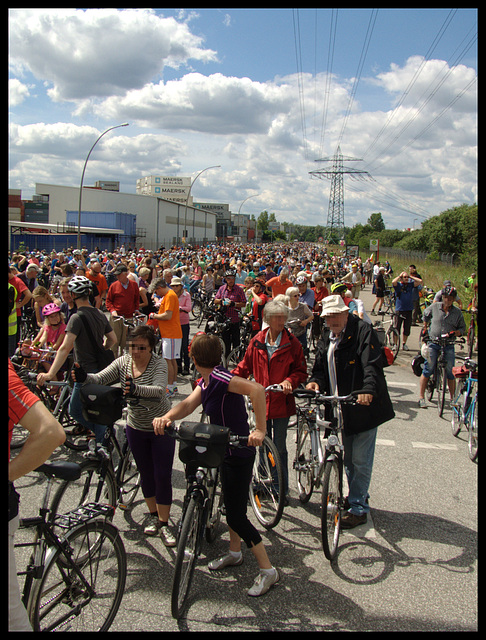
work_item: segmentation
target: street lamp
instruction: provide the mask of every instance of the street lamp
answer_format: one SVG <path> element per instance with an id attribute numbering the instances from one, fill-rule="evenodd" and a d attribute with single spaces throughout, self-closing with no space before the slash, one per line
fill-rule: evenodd
<path id="1" fill-rule="evenodd" d="M 192 182 L 189 188 L 189 190 L 186 199 L 185 208 L 184 225 L 183 238 L 184 236 L 184 231 L 185 233 L 186 241 L 184 242 L 187 242 L 187 212 L 188 202 L 190 195 L 192 187 L 200 175 L 204 172 L 210 169 L 215 168 L 221 168 L 221 165 L 214 165 L 216 166 L 211 166 L 204 169 L 200 171 Z"/>
<path id="2" fill-rule="evenodd" d="M 241 203 L 238 210 L 238 225 L 240 224 L 239 215 L 242 207 L 245 202 L 249 199 L 255 197 L 257 197 L 261 194 L 256 194 L 249 196 L 244 200 Z M 247 236 L 246 240 L 248 241 L 248 229 L 247 232 Z"/>
<path id="3" fill-rule="evenodd" d="M 100 139 L 111 130 L 122 127 L 129 126 L 129 123 L 123 123 L 123 124 L 112 127 L 103 132 L 97 139 L 92 146 L 87 156 L 85 161 L 81 178 L 79 197 L 78 216 L 77 244 L 77 249 L 81 249 L 81 236 L 80 232 L 81 218 L 81 214 L 82 192 L 84 177 L 87 164 L 92 151 Z"/>

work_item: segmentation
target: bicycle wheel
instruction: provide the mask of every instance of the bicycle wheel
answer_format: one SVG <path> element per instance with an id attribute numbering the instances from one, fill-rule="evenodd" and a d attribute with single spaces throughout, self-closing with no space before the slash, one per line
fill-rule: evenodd
<path id="1" fill-rule="evenodd" d="M 436 380 L 435 373 L 433 373 L 429 378 L 427 383 L 426 390 L 426 396 L 428 401 L 430 402 L 433 396 L 436 386 Z"/>
<path id="2" fill-rule="evenodd" d="M 312 448 L 310 434 L 307 423 L 300 415 L 297 422 L 297 440 L 296 455 L 294 463 L 294 467 L 296 474 L 296 480 L 299 493 L 299 501 L 304 504 L 308 502 L 313 492 L 314 482 L 312 464 L 313 459 L 312 454 Z"/>
<path id="3" fill-rule="evenodd" d="M 74 420 L 69 413 L 69 397 L 61 410 L 58 420 L 63 427 L 66 435 L 66 439 L 64 445 L 71 450 L 80 451 L 84 451 L 88 449 L 88 443 L 90 438 L 94 437 L 94 434 Z"/>
<path id="4" fill-rule="evenodd" d="M 394 326 L 390 326 L 386 332 L 385 337 L 385 345 L 392 351 L 395 362 L 400 349 L 400 335 L 398 331 Z"/>
<path id="5" fill-rule="evenodd" d="M 473 401 L 473 405 L 471 410 L 469 426 L 469 435 L 468 444 L 469 456 L 472 461 L 476 461 L 478 454 L 478 397 L 476 392 L 476 394 Z"/>
<path id="6" fill-rule="evenodd" d="M 207 507 L 208 512 L 206 520 L 205 537 L 207 542 L 211 543 L 216 539 L 221 518 L 221 510 L 223 502 L 223 496 L 219 479 L 219 469 L 211 469 L 212 479 L 212 485 Z"/>
<path id="7" fill-rule="evenodd" d="M 117 477 L 120 490 L 119 493 L 119 505 L 122 509 L 130 507 L 134 501 L 140 487 L 140 473 L 138 469 L 131 450 L 127 445 L 127 449 L 120 463 L 121 464 L 121 468 Z"/>
<path id="8" fill-rule="evenodd" d="M 186 508 L 178 542 L 171 598 L 171 613 L 174 618 L 179 619 L 184 609 L 191 584 L 195 567 L 200 550 L 201 532 L 203 525 L 203 507 L 202 502 L 197 498 L 192 495 Z"/>
<path id="9" fill-rule="evenodd" d="M 55 515 L 66 513 L 75 509 L 79 506 L 93 502 L 107 504 L 111 505 L 115 507 L 117 504 L 117 494 L 116 481 L 112 469 L 95 460 L 86 460 L 80 463 L 81 470 L 81 474 L 78 480 L 61 482 L 54 495 L 50 508 L 49 520 L 52 524 Z"/>
<path id="10" fill-rule="evenodd" d="M 67 555 L 59 550 L 53 549 L 49 551 L 42 577 L 34 582 L 27 609 L 34 631 L 66 631 L 103 632 L 109 629 L 117 613 L 124 593 L 127 570 L 126 552 L 118 530 L 110 523 L 104 520 L 92 520 L 69 531 L 66 537 Z M 68 560 L 68 557 L 72 559 L 81 575 L 75 569 Z"/>
<path id="11" fill-rule="evenodd" d="M 463 388 L 457 395 L 455 399 L 451 406 L 452 410 L 451 427 L 453 436 L 457 437 L 461 430 L 464 421 L 463 402 Z"/>
<path id="12" fill-rule="evenodd" d="M 267 529 L 275 527 L 280 520 L 283 512 L 285 496 L 283 489 L 283 467 L 275 443 L 266 435 L 263 444 L 256 448 L 256 454 L 253 469 L 253 476 L 250 485 L 250 503 L 259 522 Z"/>
<path id="13" fill-rule="evenodd" d="M 245 347 L 242 345 L 234 348 L 228 355 L 226 362 L 226 368 L 231 371 L 233 369 L 243 360 L 245 353 Z"/>
<path id="14" fill-rule="evenodd" d="M 323 551 L 327 559 L 331 561 L 335 558 L 339 541 L 341 522 L 342 488 L 342 462 L 340 459 L 332 458 L 326 462 L 324 470 L 321 504 L 321 531 Z"/>
<path id="15" fill-rule="evenodd" d="M 197 299 L 195 299 L 192 304 L 192 307 L 190 312 L 191 318 L 191 319 L 196 320 L 200 317 L 203 311 L 203 304 L 201 300 Z"/>
<path id="16" fill-rule="evenodd" d="M 442 417 L 445 401 L 445 395 L 447 386 L 447 380 L 445 371 L 445 367 L 441 366 L 437 366 L 436 379 L 436 383 L 438 398 L 438 405 L 437 405 L 439 417 Z"/>

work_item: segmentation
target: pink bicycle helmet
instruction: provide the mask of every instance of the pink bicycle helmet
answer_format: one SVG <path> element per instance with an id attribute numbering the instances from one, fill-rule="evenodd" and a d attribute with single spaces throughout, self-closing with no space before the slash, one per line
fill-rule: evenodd
<path id="1" fill-rule="evenodd" d="M 61 311 L 57 304 L 53 303 L 49 303 L 43 307 L 42 312 L 43 316 L 48 316 L 52 314 L 57 313 Z"/>

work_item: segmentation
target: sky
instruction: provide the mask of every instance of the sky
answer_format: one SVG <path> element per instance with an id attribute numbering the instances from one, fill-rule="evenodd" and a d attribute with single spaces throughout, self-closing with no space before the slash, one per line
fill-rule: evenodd
<path id="1" fill-rule="evenodd" d="M 275 212 L 277 221 L 308 225 L 327 224 L 331 181 L 323 172 L 332 170 L 339 149 L 343 157 L 344 217 L 346 227 L 366 222 L 372 213 L 381 212 L 386 228 L 417 228 L 425 219 L 457 205 L 477 203 L 477 9 L 233 9 L 9 9 L 9 188 L 21 189 L 23 199 L 32 198 L 36 182 L 79 187 L 85 158 L 96 139 L 109 128 L 128 122 L 129 126 L 109 131 L 96 145 L 87 164 L 84 186 L 99 180 L 120 181 L 120 192 L 136 193 L 136 179 L 151 175 L 199 176 L 190 191 L 195 201 L 228 203 L 233 213 Z"/>

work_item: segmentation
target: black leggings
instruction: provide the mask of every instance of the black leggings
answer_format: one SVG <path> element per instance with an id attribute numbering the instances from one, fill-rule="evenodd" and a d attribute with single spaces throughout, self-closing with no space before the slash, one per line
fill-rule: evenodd
<path id="1" fill-rule="evenodd" d="M 262 542 L 262 538 L 257 530 L 247 517 L 247 508 L 250 482 L 252 475 L 254 456 L 249 457 L 227 456 L 221 466 L 221 480 L 223 492 L 227 523 L 229 527 L 239 535 L 249 548 Z"/>

